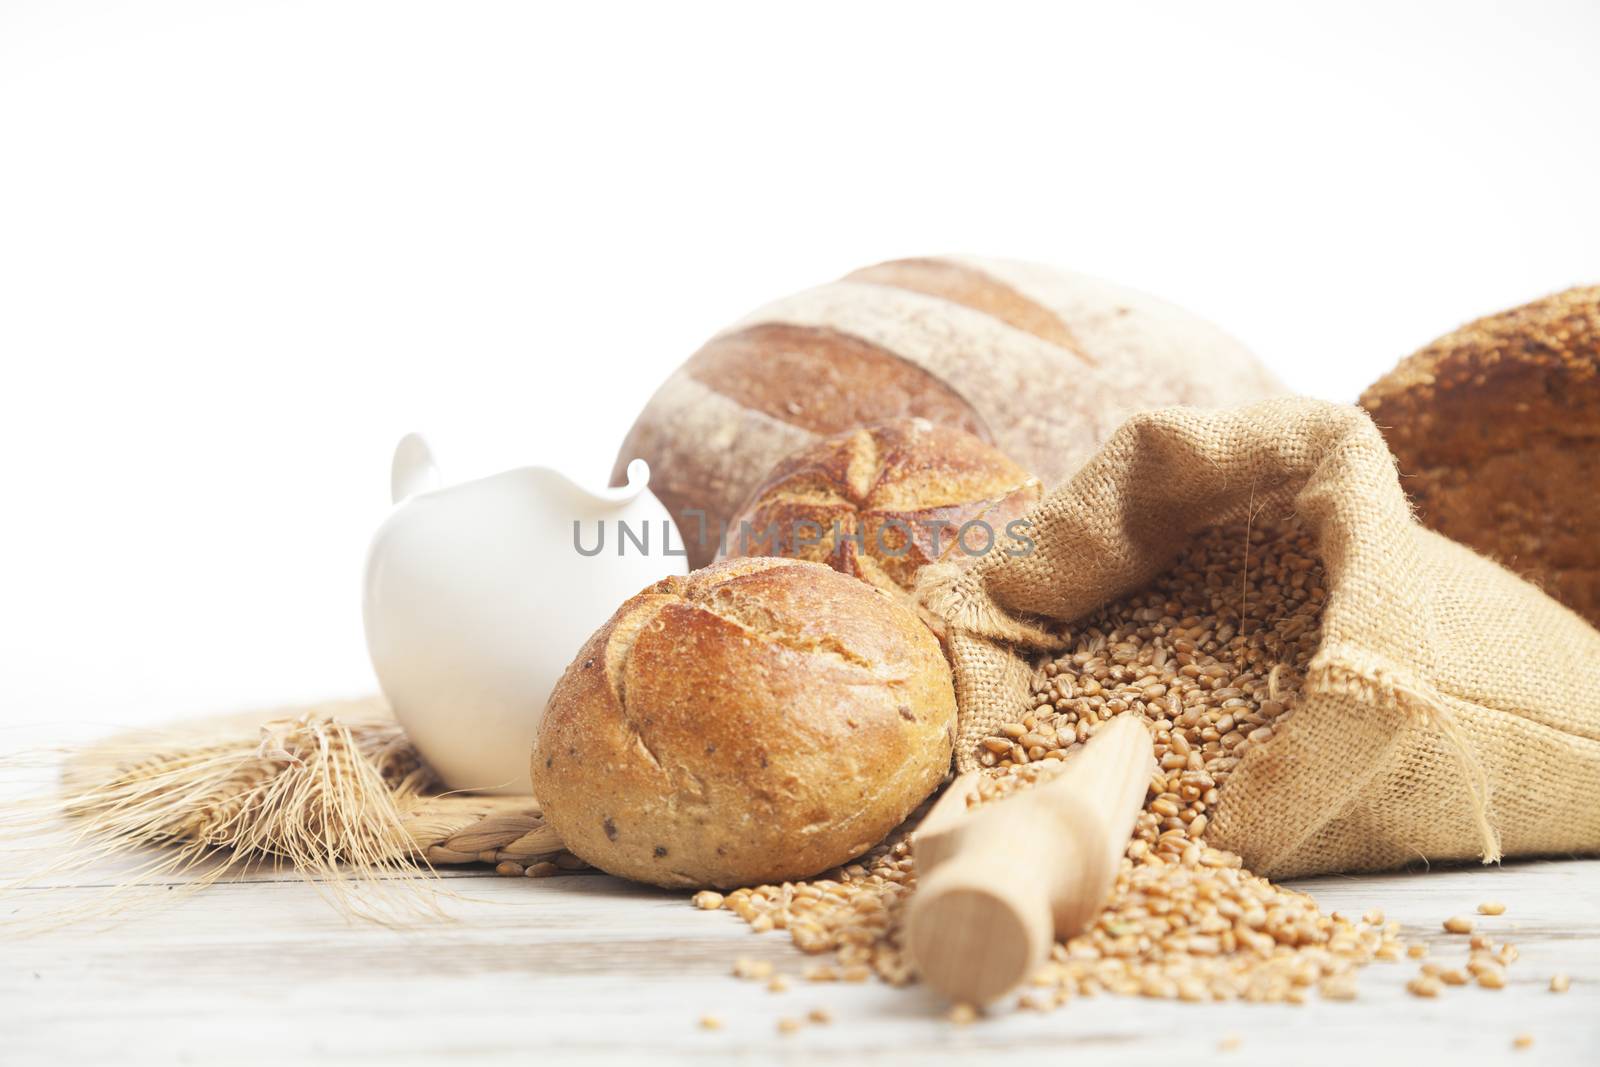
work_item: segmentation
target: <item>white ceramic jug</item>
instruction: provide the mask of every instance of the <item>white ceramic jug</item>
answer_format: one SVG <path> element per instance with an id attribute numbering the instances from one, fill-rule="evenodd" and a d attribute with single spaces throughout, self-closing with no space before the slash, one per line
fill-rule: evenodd
<path id="1" fill-rule="evenodd" d="M 641 459 L 628 466 L 628 486 L 590 493 L 553 469 L 527 467 L 444 488 L 427 443 L 414 433 L 397 445 L 390 479 L 395 509 L 373 538 L 366 569 L 363 610 L 369 653 L 383 692 L 418 750 L 450 789 L 509 794 L 530 793 L 529 762 L 534 734 L 553 686 L 589 635 L 627 598 L 660 578 L 688 571 L 682 541 L 665 507 L 647 490 L 649 468 Z"/>

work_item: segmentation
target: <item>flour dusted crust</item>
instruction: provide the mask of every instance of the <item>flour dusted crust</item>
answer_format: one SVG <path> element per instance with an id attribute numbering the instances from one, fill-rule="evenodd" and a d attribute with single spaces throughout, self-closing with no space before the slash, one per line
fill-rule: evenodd
<path id="1" fill-rule="evenodd" d="M 1041 305 L 1072 326 L 1078 348 L 1125 379 L 1134 379 L 1168 397 L 1163 406 L 1177 404 L 1206 407 L 1238 405 L 1247 394 L 1252 399 L 1282 392 L 1282 387 L 1246 347 L 1218 327 L 1174 305 L 1141 292 L 1094 277 L 1023 262 L 972 256 L 955 256 L 951 260 L 988 275 Z"/>
<path id="2" fill-rule="evenodd" d="M 767 305 L 719 333 L 664 384 L 638 419 L 619 453 L 614 478 L 623 479 L 628 460 L 641 456 L 651 462 L 655 488 L 691 541 L 699 523 L 685 513 L 696 508 L 725 523 L 780 457 L 822 436 L 889 419 L 919 417 L 961 428 L 994 445 L 1050 486 L 1063 480 L 1133 411 L 1177 404 L 1232 406 L 1278 392 L 1280 388 L 1241 345 L 1208 324 L 1151 297 L 1092 278 L 1030 265 L 971 257 L 932 257 L 883 263 Z M 716 554 L 715 538 L 705 545 L 689 544 L 691 565 L 702 565 Z"/>
<path id="3" fill-rule="evenodd" d="M 951 761 L 956 711 L 949 669 L 936 639 L 917 617 L 885 594 L 819 564 L 772 558 L 730 561 L 657 583 L 626 602 L 580 651 L 551 696 L 533 751 L 532 780 L 546 818 L 569 850 L 593 865 L 622 877 L 670 887 L 727 886 L 798 879 L 850 860 L 881 840 L 939 784 Z"/>
<path id="4" fill-rule="evenodd" d="M 1600 625 L 1600 443 L 1600 286 L 1576 288 L 1470 323 L 1413 354 L 1367 390 L 1362 399 L 1398 460 L 1404 486 L 1424 524 L 1511 567 L 1592 622 Z"/>

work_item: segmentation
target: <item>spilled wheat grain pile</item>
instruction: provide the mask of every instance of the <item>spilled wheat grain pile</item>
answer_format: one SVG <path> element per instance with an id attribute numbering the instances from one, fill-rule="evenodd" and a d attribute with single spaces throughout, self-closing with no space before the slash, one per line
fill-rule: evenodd
<path id="1" fill-rule="evenodd" d="M 1294 713 L 1305 666 L 1317 649 L 1326 587 L 1314 540 L 1294 519 L 1245 525 L 1218 527 L 1201 534 L 1172 568 L 1144 591 L 1104 607 L 1066 635 L 1068 651 L 1038 666 L 1030 711 L 981 742 L 980 763 L 991 770 L 973 803 L 989 803 L 1057 772 L 1066 756 L 1115 715 L 1141 714 L 1154 732 L 1158 765 L 1110 902 L 1089 931 L 1058 945 L 1019 1003 L 1041 1009 L 1102 991 L 1189 1000 L 1304 1001 L 1314 991 L 1337 1000 L 1355 996 L 1355 971 L 1370 960 L 1402 957 L 1397 926 L 1373 911 L 1358 920 L 1321 913 L 1312 899 L 1249 873 L 1236 855 L 1207 845 L 1204 830 L 1230 773 L 1251 746 L 1270 744 L 1274 730 Z M 914 972 L 902 949 L 900 919 L 915 882 L 908 826 L 857 862 L 809 882 L 699 894 L 700 907 L 730 909 L 758 930 L 786 929 L 799 948 L 837 960 L 810 968 L 809 978 L 860 980 L 875 974 L 894 985 L 913 981 Z M 1487 960 L 1481 968 L 1494 988 L 1501 960 Z"/>

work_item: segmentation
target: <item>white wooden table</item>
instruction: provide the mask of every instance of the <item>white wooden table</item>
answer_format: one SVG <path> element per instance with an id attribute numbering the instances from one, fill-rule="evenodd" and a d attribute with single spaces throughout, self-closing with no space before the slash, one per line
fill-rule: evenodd
<path id="1" fill-rule="evenodd" d="M 1465 959 L 1465 939 L 1443 934 L 1440 920 L 1491 898 L 1507 903 L 1507 913 L 1479 924 L 1519 944 L 1505 991 L 1450 987 L 1438 1001 L 1416 1000 L 1401 988 L 1418 967 L 1414 961 L 1367 967 L 1355 1003 L 1195 1005 L 1103 996 L 1042 1015 L 1006 1010 L 968 1027 L 952 1026 L 926 989 L 805 982 L 798 977 L 806 958 L 780 933 L 756 935 L 729 913 L 695 911 L 684 897 L 593 875 L 537 880 L 455 873 L 448 883 L 464 897 L 444 902 L 452 921 L 409 930 L 341 918 L 309 885 L 269 875 L 188 894 L 163 886 L 144 890 L 140 909 L 116 922 L 71 927 L 0 943 L 0 1063 L 342 1061 L 467 1063 L 786 1061 L 968 1063 L 994 1052 L 1168 1067 L 1200 1058 L 1245 1063 L 1600 1063 L 1600 861 L 1568 861 L 1302 882 L 1326 908 L 1357 913 L 1375 905 L 1433 944 L 1433 960 Z M 111 883 L 78 876 L 0 898 L 11 919 L 106 901 Z M 739 955 L 768 959 L 795 979 L 784 994 L 729 976 Z M 826 1007 L 834 1022 L 780 1035 L 776 1021 Z M 1558 996 L 1545 988 L 1557 970 L 1572 976 L 1572 991 Z M 1531 1050 L 1512 1052 L 1513 1036 L 1526 1031 L 1536 1038 Z M 698 1026 L 707 1012 L 724 1021 L 718 1032 Z"/>

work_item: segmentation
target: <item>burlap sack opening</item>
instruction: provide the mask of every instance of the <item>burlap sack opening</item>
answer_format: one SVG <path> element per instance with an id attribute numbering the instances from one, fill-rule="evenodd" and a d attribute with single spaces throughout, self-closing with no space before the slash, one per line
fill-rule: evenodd
<path id="1" fill-rule="evenodd" d="M 960 712 L 958 768 L 973 769 L 979 740 L 1022 713 L 1038 653 L 1061 648 L 1053 629 L 1141 587 L 1170 565 L 1192 534 L 1212 525 L 1295 511 L 1318 538 L 1329 585 L 1321 646 L 1310 663 L 1300 705 L 1268 744 L 1248 751 L 1225 788 L 1207 837 L 1237 853 L 1258 873 L 1278 877 L 1387 868 L 1411 862 L 1600 851 L 1600 633 L 1529 583 L 1414 522 L 1384 440 L 1365 414 L 1353 407 L 1289 398 L 1225 412 L 1170 409 L 1135 416 L 1069 482 L 1051 493 L 1032 514 L 1036 551 L 1026 556 L 989 555 L 962 574 L 939 570 L 925 576 L 919 595 L 947 623 Z"/>

